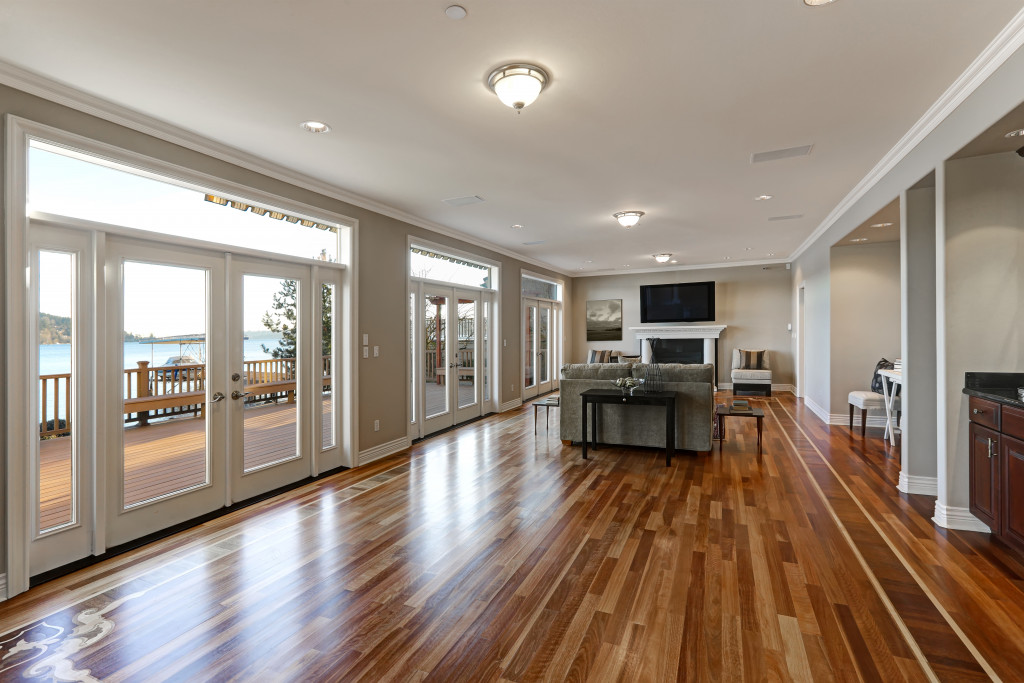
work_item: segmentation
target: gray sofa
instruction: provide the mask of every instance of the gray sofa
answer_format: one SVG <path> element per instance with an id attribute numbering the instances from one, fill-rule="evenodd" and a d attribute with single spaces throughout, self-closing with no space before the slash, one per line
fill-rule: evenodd
<path id="1" fill-rule="evenodd" d="M 676 392 L 676 450 L 711 451 L 714 399 L 713 385 L 714 365 L 660 364 L 664 390 Z M 614 379 L 631 375 L 640 378 L 647 376 L 645 364 L 595 363 L 591 364 L 567 364 L 562 367 L 560 375 L 560 437 L 563 442 L 580 442 L 582 425 L 582 403 L 579 393 L 591 388 L 614 389 Z M 657 447 L 664 448 L 665 414 L 663 406 L 628 406 L 600 404 L 599 443 Z"/>

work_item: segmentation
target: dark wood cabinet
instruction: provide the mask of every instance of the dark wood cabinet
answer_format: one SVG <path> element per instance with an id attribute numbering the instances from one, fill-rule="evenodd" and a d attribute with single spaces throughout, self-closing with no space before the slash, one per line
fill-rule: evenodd
<path id="1" fill-rule="evenodd" d="M 972 396 L 969 403 L 970 427 L 970 511 L 989 526 L 993 534 L 1024 552 L 1024 409 Z"/>
<path id="2" fill-rule="evenodd" d="M 1000 434 L 988 428 L 972 422 L 969 429 L 970 437 L 970 509 L 973 514 L 990 527 L 993 533 L 1000 534 L 1000 461 L 999 442 Z"/>

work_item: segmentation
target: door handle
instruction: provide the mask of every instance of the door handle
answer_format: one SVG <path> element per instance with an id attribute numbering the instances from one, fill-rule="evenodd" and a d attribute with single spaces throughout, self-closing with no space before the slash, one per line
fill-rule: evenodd
<path id="1" fill-rule="evenodd" d="M 225 394 L 221 392 L 217 392 L 213 394 L 211 399 L 211 403 L 216 403 L 221 401 L 226 398 Z"/>
<path id="2" fill-rule="evenodd" d="M 252 395 L 252 392 L 241 392 L 237 390 L 233 390 L 231 394 L 231 399 L 237 400 L 246 396 Z"/>
<path id="3" fill-rule="evenodd" d="M 993 442 L 992 438 L 987 438 L 987 443 L 988 451 L 987 455 L 990 460 L 993 456 L 992 448 Z"/>

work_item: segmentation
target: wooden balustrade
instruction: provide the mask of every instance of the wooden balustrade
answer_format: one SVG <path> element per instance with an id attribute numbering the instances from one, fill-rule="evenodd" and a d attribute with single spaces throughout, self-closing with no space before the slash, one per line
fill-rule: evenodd
<path id="1" fill-rule="evenodd" d="M 137 367 L 124 370 L 124 402 L 125 424 L 146 425 L 152 419 L 184 415 L 202 415 L 205 409 L 206 397 L 205 364 L 149 367 L 149 361 L 137 361 Z M 293 403 L 296 386 L 295 358 L 290 358 L 243 361 L 243 379 L 245 387 L 254 394 L 246 398 L 247 403 L 284 398 Z M 71 421 L 68 408 L 71 404 L 71 373 L 40 375 L 40 437 L 64 436 L 71 433 Z M 321 380 L 323 387 L 330 388 L 332 381 L 332 362 L 330 354 L 321 358 Z"/>

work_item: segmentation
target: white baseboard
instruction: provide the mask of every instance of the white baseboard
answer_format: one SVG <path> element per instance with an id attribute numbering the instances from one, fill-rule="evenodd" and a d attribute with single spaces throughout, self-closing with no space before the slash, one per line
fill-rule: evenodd
<path id="1" fill-rule="evenodd" d="M 805 406 L 821 420 L 826 424 L 830 424 L 830 416 L 827 411 L 808 397 L 804 397 Z"/>
<path id="2" fill-rule="evenodd" d="M 931 477 L 911 476 L 901 471 L 899 478 L 897 489 L 903 493 L 933 496 L 937 496 L 937 491 L 938 485 L 936 477 Z"/>
<path id="3" fill-rule="evenodd" d="M 517 409 L 523 405 L 523 402 L 521 398 L 517 398 L 510 401 L 505 402 L 500 405 L 499 412 L 502 413 Z"/>
<path id="4" fill-rule="evenodd" d="M 935 511 L 932 521 L 941 527 L 951 529 L 986 533 L 990 533 L 991 529 L 972 514 L 968 508 L 956 507 L 949 507 L 936 500 Z"/>
<path id="5" fill-rule="evenodd" d="M 410 447 L 411 443 L 410 437 L 406 436 L 359 452 L 356 465 L 363 465 L 401 451 Z"/>

